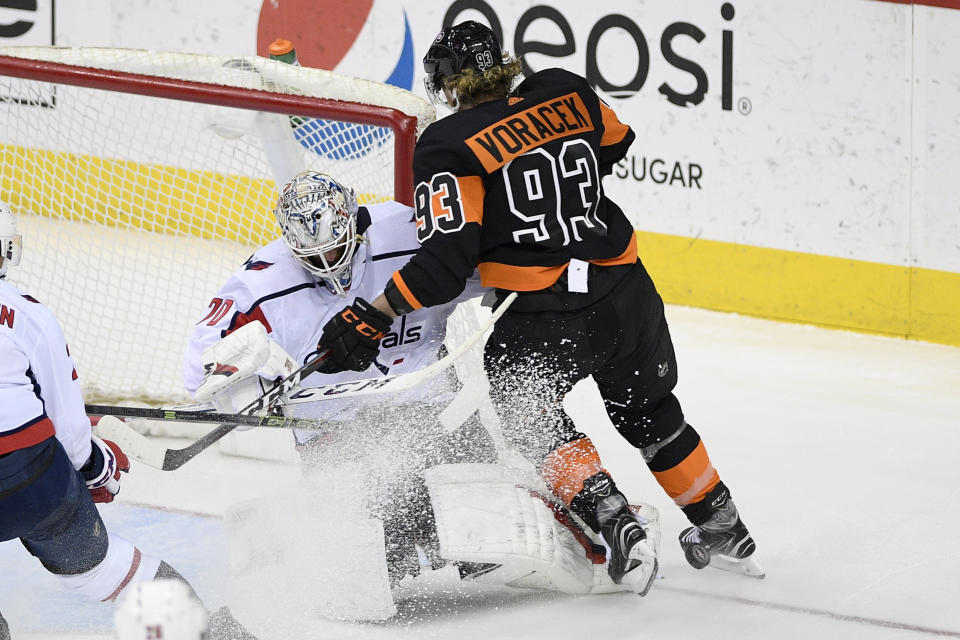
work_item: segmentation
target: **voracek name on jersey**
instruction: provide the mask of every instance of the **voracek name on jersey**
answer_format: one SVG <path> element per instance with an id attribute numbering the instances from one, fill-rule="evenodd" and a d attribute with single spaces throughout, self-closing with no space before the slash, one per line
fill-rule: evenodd
<path id="1" fill-rule="evenodd" d="M 610 14 L 601 17 L 592 26 L 587 37 L 585 53 L 585 76 L 591 86 L 615 98 L 630 98 L 639 92 L 647 82 L 650 69 L 651 49 L 643 29 L 634 19 L 622 14 Z M 555 7 L 543 4 L 532 7 L 523 13 L 514 26 L 513 47 L 509 48 L 503 37 L 502 21 L 492 6 L 486 0 L 457 0 L 448 7 L 443 20 L 443 28 L 459 22 L 461 14 L 469 10 L 477 11 L 484 16 L 502 44 L 523 62 L 525 75 L 535 72 L 522 57 L 530 52 L 559 59 L 575 54 L 578 48 L 570 21 L 564 13 Z M 700 64 L 677 53 L 673 41 L 682 35 L 700 44 L 706 39 L 710 42 L 701 46 L 718 46 L 721 60 L 721 108 L 725 111 L 733 111 L 733 53 L 734 35 L 732 30 L 723 28 L 720 38 L 708 38 L 705 31 L 691 22 L 676 21 L 669 24 L 654 42 L 660 41 L 660 53 L 667 64 L 692 76 L 697 83 L 693 90 L 685 93 L 677 90 L 668 82 L 661 83 L 657 89 L 671 104 L 681 107 L 697 106 L 703 102 L 710 85 L 708 73 Z M 597 49 L 602 36 L 611 29 L 623 30 L 635 43 L 638 56 L 637 67 L 631 81 L 618 86 L 607 79 L 597 61 Z M 548 20 L 554 23 L 564 37 L 561 44 L 526 39 L 526 31 L 535 21 Z M 719 9 L 720 16 L 727 24 L 735 18 L 735 8 L 731 2 L 724 2 Z M 579 24 L 581 20 L 575 18 L 574 23 Z"/>

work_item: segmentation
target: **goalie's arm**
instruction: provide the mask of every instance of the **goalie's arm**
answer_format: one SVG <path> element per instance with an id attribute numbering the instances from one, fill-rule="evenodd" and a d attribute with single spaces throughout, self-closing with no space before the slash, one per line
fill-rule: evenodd
<path id="1" fill-rule="evenodd" d="M 206 377 L 203 366 L 203 357 L 205 350 L 244 325 L 251 318 L 256 317 L 257 309 L 263 317 L 263 309 L 256 306 L 257 298 L 244 278 L 249 276 L 249 271 L 239 270 L 231 275 L 198 315 L 185 351 L 182 371 L 184 388 L 193 395 Z M 279 325 L 275 318 L 262 317 L 264 322 L 275 328 Z M 247 262 L 257 258 L 256 252 Z"/>

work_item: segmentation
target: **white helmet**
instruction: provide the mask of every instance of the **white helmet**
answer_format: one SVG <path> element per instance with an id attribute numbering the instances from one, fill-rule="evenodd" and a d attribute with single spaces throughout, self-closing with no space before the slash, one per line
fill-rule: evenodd
<path id="1" fill-rule="evenodd" d="M 161 638 L 165 640 L 207 640 L 209 636 L 209 620 L 207 612 L 188 586 L 180 580 L 163 579 L 135 583 L 126 590 L 117 606 L 114 617 L 115 629 L 114 637 L 118 640 L 148 640 Z"/>
<path id="2" fill-rule="evenodd" d="M 321 279 L 335 293 L 342 296 L 350 283 L 352 261 L 357 245 L 363 239 L 355 232 L 358 207 L 353 189 L 345 187 L 328 175 L 308 170 L 298 174 L 284 186 L 275 210 L 275 214 L 284 240 L 292 253 L 308 271 Z"/>
<path id="3" fill-rule="evenodd" d="M 8 206 L 4 202 L 0 201 L 0 259 L 2 259 L 2 264 L 0 264 L 0 277 L 5 275 L 8 267 L 18 265 L 20 260 L 22 248 L 22 238 L 17 232 L 17 226 L 16 219 Z"/>

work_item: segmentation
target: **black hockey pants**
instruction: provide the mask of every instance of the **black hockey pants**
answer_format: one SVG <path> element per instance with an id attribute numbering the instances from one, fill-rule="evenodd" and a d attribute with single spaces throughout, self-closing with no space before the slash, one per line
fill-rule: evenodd
<path id="1" fill-rule="evenodd" d="M 672 391 L 677 381 L 677 365 L 661 299 L 641 262 L 632 265 L 607 268 L 625 271 L 609 293 L 579 311 L 508 311 L 496 324 L 485 350 L 485 364 L 492 389 L 491 394 L 499 413 L 507 441 L 537 465 L 553 450 L 583 436 L 563 409 L 562 399 L 578 380 L 593 375 L 610 418 L 619 433 L 636 448 L 644 449 L 676 433 L 683 424 L 683 412 Z M 569 308 L 569 297 L 585 294 L 557 292 L 558 308 Z"/>

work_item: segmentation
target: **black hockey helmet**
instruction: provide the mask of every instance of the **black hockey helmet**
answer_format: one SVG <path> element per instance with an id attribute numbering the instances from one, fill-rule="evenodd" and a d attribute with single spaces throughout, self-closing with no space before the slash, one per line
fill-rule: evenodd
<path id="1" fill-rule="evenodd" d="M 442 30 L 437 36 L 423 59 L 425 75 L 424 82 L 427 93 L 435 103 L 444 103 L 443 92 L 443 84 L 446 79 L 460 73 L 466 68 L 481 72 L 503 63 L 502 51 L 499 42 L 493 31 L 485 25 L 476 21 L 465 21 Z"/>

